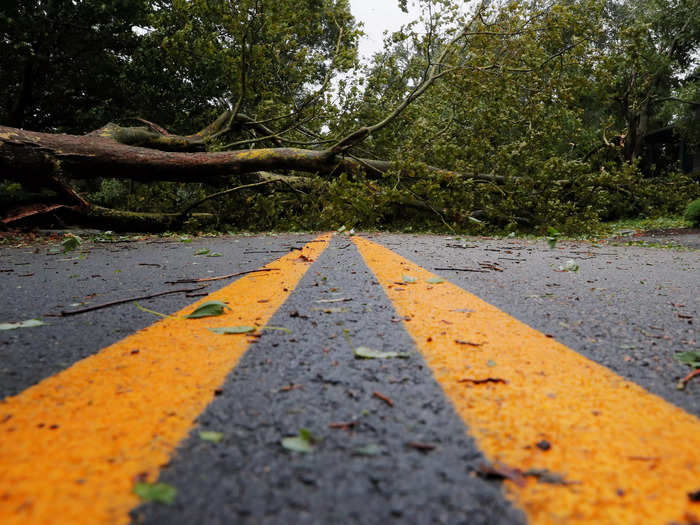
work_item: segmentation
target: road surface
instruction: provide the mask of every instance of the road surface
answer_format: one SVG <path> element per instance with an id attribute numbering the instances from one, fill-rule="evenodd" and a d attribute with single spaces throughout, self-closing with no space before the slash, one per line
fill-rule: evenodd
<path id="1" fill-rule="evenodd" d="M 698 250 L 561 241 L 552 251 L 543 241 L 390 234 L 338 235 L 285 234 L 196 239 L 192 242 L 162 239 L 115 243 L 88 242 L 66 255 L 43 243 L 0 247 L 1 323 L 39 318 L 47 325 L 0 331 L 0 519 L 2 523 L 505 523 L 695 523 L 700 514 L 700 377 L 678 390 L 678 382 L 693 369 L 676 360 L 676 353 L 698 351 Z M 156 297 L 65 317 L 55 315 L 110 301 L 177 289 L 194 289 L 206 284 L 205 289 Z M 133 488 L 159 482 L 176 488 L 172 504 L 142 501 Z M 184 319 L 199 304 L 213 299 L 228 305 L 222 316 Z M 260 269 L 269 270 L 203 283 L 165 284 L 182 278 L 207 278 Z M 309 430 L 312 439 L 298 439 L 310 452 L 291 451 L 288 438 Z M 250 326 L 255 332 L 222 335 L 209 328 Z M 369 350 L 390 353 L 375 359 L 362 358 Z"/>

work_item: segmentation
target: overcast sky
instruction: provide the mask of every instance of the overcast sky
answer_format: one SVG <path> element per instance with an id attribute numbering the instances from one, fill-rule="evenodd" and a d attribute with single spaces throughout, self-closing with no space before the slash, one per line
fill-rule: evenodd
<path id="1" fill-rule="evenodd" d="M 359 47 L 361 56 L 368 58 L 381 49 L 383 44 L 383 31 L 387 30 L 391 32 L 398 30 L 400 26 L 409 22 L 418 16 L 416 7 L 410 6 L 413 2 L 409 0 L 409 14 L 403 13 L 398 6 L 398 0 L 350 0 L 352 13 L 357 20 L 364 23 L 364 31 L 367 35 L 361 39 Z"/>

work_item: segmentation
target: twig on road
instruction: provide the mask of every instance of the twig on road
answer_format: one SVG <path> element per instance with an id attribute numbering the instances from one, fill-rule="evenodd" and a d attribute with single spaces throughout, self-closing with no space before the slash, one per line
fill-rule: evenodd
<path id="1" fill-rule="evenodd" d="M 373 396 L 383 401 L 387 404 L 392 407 L 394 406 L 394 403 L 392 399 L 376 391 L 374 393 L 373 391 Z"/>
<path id="2" fill-rule="evenodd" d="M 476 385 L 484 384 L 489 383 L 498 383 L 507 384 L 507 381 L 501 378 L 486 377 L 488 378 L 480 379 L 465 378 L 457 380 L 460 383 L 470 383 Z"/>
<path id="3" fill-rule="evenodd" d="M 446 268 L 434 268 L 434 271 L 459 271 L 470 272 L 485 273 L 489 273 L 488 270 L 477 269 L 463 268 L 450 267 Z"/>
<path id="4" fill-rule="evenodd" d="M 687 384 L 692 378 L 696 377 L 700 377 L 700 368 L 697 369 L 691 372 L 681 380 L 678 384 L 678 389 L 680 390 L 684 389 Z"/>
<path id="5" fill-rule="evenodd" d="M 174 281 L 166 281 L 166 284 L 179 284 L 194 283 L 207 282 L 226 279 L 242 275 L 260 272 L 278 271 L 280 269 L 274 268 L 270 268 L 266 269 L 260 269 L 248 271 L 234 273 L 216 277 L 203 278 L 195 279 L 181 279 Z"/>
<path id="6" fill-rule="evenodd" d="M 160 292 L 158 293 L 118 300 L 77 310 L 69 311 L 61 311 L 60 315 L 62 317 L 80 314 L 105 308 L 125 303 L 158 297 L 168 294 L 181 293 L 189 293 L 198 291 L 206 287 L 205 285 L 196 288 L 172 290 Z"/>

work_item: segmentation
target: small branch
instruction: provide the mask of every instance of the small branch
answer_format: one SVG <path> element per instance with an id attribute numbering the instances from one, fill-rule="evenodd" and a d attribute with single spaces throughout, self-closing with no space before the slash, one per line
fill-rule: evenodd
<path id="1" fill-rule="evenodd" d="M 686 100 L 676 97 L 667 97 L 663 98 L 658 98 L 654 100 L 657 102 L 672 101 L 679 102 L 685 104 L 691 105 L 696 107 L 700 106 L 700 102 L 688 100 Z"/>
<path id="2" fill-rule="evenodd" d="M 149 121 L 142 118 L 138 118 L 134 119 L 145 124 L 155 132 L 159 133 L 163 135 L 170 135 L 170 133 L 162 127 L 154 123 Z"/>
<path id="3" fill-rule="evenodd" d="M 238 276 L 259 272 L 280 271 L 276 268 L 268 268 L 266 269 L 262 269 L 247 271 L 239 272 L 216 277 L 203 278 L 195 279 L 182 279 L 174 281 L 166 281 L 166 284 L 176 284 L 195 283 L 208 282 L 232 278 Z"/>
<path id="4" fill-rule="evenodd" d="M 467 272 L 486 273 L 490 273 L 486 270 L 476 269 L 464 268 L 449 267 L 445 268 L 434 268 L 435 271 L 462 271 Z"/>
<path id="5" fill-rule="evenodd" d="M 211 199 L 238 191 L 243 189 L 255 187 L 277 182 L 276 180 L 265 180 L 265 181 L 243 185 L 232 188 L 225 190 L 206 196 L 190 205 L 179 214 L 184 217 L 186 215 L 193 209 L 199 206 L 205 202 Z"/>
<path id="6" fill-rule="evenodd" d="M 420 198 L 414 191 L 407 187 L 405 188 L 417 199 L 422 202 L 434 213 L 438 216 L 441 221 L 450 231 L 455 232 L 455 229 L 447 222 L 442 214 L 436 209 L 426 200 Z"/>
<path id="7" fill-rule="evenodd" d="M 393 407 L 394 403 L 392 399 L 387 396 L 376 391 L 373 391 L 373 396 L 381 400 L 391 407 Z"/>
<path id="8" fill-rule="evenodd" d="M 470 383 L 476 385 L 484 384 L 489 383 L 498 383 L 507 384 L 507 381 L 501 378 L 488 377 L 481 379 L 465 378 L 457 380 L 460 383 Z"/>
<path id="9" fill-rule="evenodd" d="M 60 316 L 68 316 L 80 314 L 97 310 L 121 304 L 158 297 L 169 294 L 182 293 L 190 293 L 198 291 L 206 287 L 205 285 L 196 288 L 165 291 L 153 294 L 118 300 L 93 306 L 78 310 L 68 311 L 61 311 Z"/>
<path id="10" fill-rule="evenodd" d="M 298 142 L 286 139 L 280 135 L 282 135 L 295 130 L 299 124 L 295 123 L 282 131 L 273 133 L 265 136 L 233 142 L 219 148 L 221 150 L 227 150 L 240 145 L 250 144 L 267 140 L 273 140 L 280 145 L 283 142 L 308 145 L 309 144 L 316 144 L 319 142 Z M 311 120 L 312 117 L 304 120 L 303 122 L 307 122 Z"/>
<path id="11" fill-rule="evenodd" d="M 678 384 L 678 388 L 682 390 L 692 378 L 700 376 L 700 368 L 691 372 L 681 380 Z"/>
<path id="12" fill-rule="evenodd" d="M 440 70 L 450 51 L 454 45 L 461 39 L 465 37 L 465 33 L 474 21 L 481 13 L 484 8 L 484 1 L 479 6 L 475 15 L 462 31 L 459 31 L 457 35 L 445 45 L 436 62 L 430 65 L 426 73 L 424 80 L 416 85 L 406 97 L 393 111 L 382 120 L 370 126 L 361 127 L 339 141 L 325 152 L 330 156 L 334 156 L 343 154 L 355 145 L 361 142 L 369 135 L 380 130 L 385 127 L 401 114 L 410 104 L 418 98 L 439 78 L 444 74 Z"/>

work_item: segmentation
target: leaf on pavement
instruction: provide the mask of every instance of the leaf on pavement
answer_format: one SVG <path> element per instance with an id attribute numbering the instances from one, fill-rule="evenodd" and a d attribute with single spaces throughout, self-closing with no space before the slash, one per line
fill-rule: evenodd
<path id="1" fill-rule="evenodd" d="M 201 255 L 205 255 L 209 254 L 210 250 L 208 249 L 200 249 L 196 251 L 195 251 L 194 255 L 197 256 Z"/>
<path id="2" fill-rule="evenodd" d="M 417 282 L 418 279 L 414 277 L 404 274 L 402 276 L 402 281 L 405 283 L 413 283 Z"/>
<path id="3" fill-rule="evenodd" d="M 213 316 L 219 316 L 223 314 L 225 309 L 229 308 L 225 303 L 218 301 L 209 301 L 204 303 L 197 308 L 191 313 L 184 317 L 188 319 L 193 319 L 206 317 Z"/>
<path id="4" fill-rule="evenodd" d="M 523 473 L 520 469 L 508 467 L 504 465 L 494 464 L 496 465 L 481 465 L 476 471 L 476 475 L 487 480 L 509 480 L 517 486 L 523 488 L 526 484 L 526 479 Z"/>
<path id="5" fill-rule="evenodd" d="M 432 284 L 437 284 L 444 283 L 445 281 L 445 280 L 439 277 L 434 277 L 426 280 L 427 283 Z"/>
<path id="6" fill-rule="evenodd" d="M 256 331 L 256 327 L 252 326 L 232 326 L 228 327 L 223 327 L 209 328 L 209 330 L 217 334 L 241 334 L 248 333 Z"/>
<path id="7" fill-rule="evenodd" d="M 378 455 L 383 453 L 383 449 L 379 445 L 371 443 L 361 447 L 354 449 L 353 454 L 357 455 L 368 456 L 373 456 Z"/>
<path id="8" fill-rule="evenodd" d="M 376 350 L 363 346 L 355 348 L 354 353 L 355 357 L 359 358 L 370 359 L 402 358 L 408 358 L 410 354 L 390 351 L 386 352 Z"/>
<path id="9" fill-rule="evenodd" d="M 288 334 L 291 334 L 292 332 L 293 331 L 288 328 L 280 326 L 269 326 L 269 325 L 261 328 L 261 330 L 270 330 L 281 331 Z"/>
<path id="10" fill-rule="evenodd" d="M 223 255 L 220 253 L 216 252 L 212 252 L 205 255 L 208 257 L 220 257 Z"/>
<path id="11" fill-rule="evenodd" d="M 579 265 L 577 264 L 572 260 L 567 260 L 563 266 L 558 267 L 559 271 L 566 272 L 575 272 L 579 270 Z"/>
<path id="12" fill-rule="evenodd" d="M 675 358 L 681 363 L 690 366 L 694 368 L 700 368 L 700 352 L 692 351 L 686 351 L 688 352 L 676 353 Z"/>
<path id="13" fill-rule="evenodd" d="M 31 319 L 20 322 L 0 323 L 0 330 L 10 330 L 20 328 L 36 327 L 37 326 L 47 325 L 48 324 L 36 319 Z"/>
<path id="14" fill-rule="evenodd" d="M 171 505 L 174 501 L 176 493 L 176 488 L 170 485 L 163 483 L 156 483 L 140 482 L 133 485 L 133 493 L 140 497 L 143 501 L 151 501 Z"/>
<path id="15" fill-rule="evenodd" d="M 199 431 L 199 436 L 201 440 L 213 443 L 218 443 L 222 441 L 224 436 L 223 432 L 202 430 L 203 431 Z"/>
<path id="16" fill-rule="evenodd" d="M 61 242 L 63 249 L 63 253 L 66 253 L 76 249 L 82 245 L 82 240 L 79 236 L 70 234 Z"/>
<path id="17" fill-rule="evenodd" d="M 282 445 L 285 449 L 297 452 L 308 453 L 313 452 L 313 437 L 308 429 L 301 428 L 297 436 L 284 438 L 281 442 Z"/>

